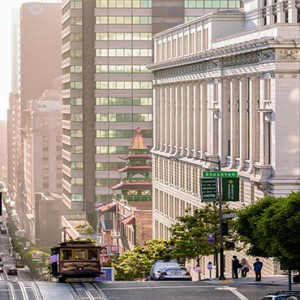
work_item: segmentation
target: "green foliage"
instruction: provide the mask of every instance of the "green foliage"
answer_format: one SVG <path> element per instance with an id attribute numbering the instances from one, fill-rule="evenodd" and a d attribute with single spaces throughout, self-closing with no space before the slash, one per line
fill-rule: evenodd
<path id="1" fill-rule="evenodd" d="M 92 235 L 90 234 L 94 234 L 94 230 L 92 226 L 90 225 L 77 225 L 75 228 L 79 234 L 80 233 L 82 235 L 87 234 Z"/>
<path id="2" fill-rule="evenodd" d="M 209 203 L 204 206 L 194 211 L 192 215 L 181 216 L 177 218 L 178 222 L 172 225 L 170 229 L 174 246 L 172 252 L 173 256 L 180 260 L 193 259 L 203 256 L 214 254 L 219 248 L 219 208 L 217 204 L 213 203 Z M 225 240 L 235 240 L 236 238 L 232 220 L 228 220 L 229 228 L 229 235 L 223 238 Z M 208 244 L 208 234 L 210 234 L 214 232 L 216 244 Z M 223 207 L 223 214 L 233 212 L 233 209 L 229 210 L 228 206 L 226 203 Z"/>
<path id="3" fill-rule="evenodd" d="M 299 234 L 300 222 L 300 192 L 292 193 L 286 197 L 277 198 L 268 196 L 260 200 L 254 204 L 241 210 L 238 214 L 237 226 L 237 230 L 244 242 L 249 244 L 248 254 L 255 256 L 270 257 L 276 257 L 286 269 L 300 270 L 300 258 L 299 254 L 300 244 Z"/>
<path id="4" fill-rule="evenodd" d="M 168 241 L 162 240 L 154 240 L 152 241 L 148 241 L 140 246 L 136 246 L 132 251 L 125 252 L 124 254 L 117 257 L 112 261 L 112 265 L 115 270 L 115 280 L 121 280 L 131 281 L 133 280 L 144 279 L 149 272 L 153 263 L 157 259 L 170 259 L 170 246 Z"/>

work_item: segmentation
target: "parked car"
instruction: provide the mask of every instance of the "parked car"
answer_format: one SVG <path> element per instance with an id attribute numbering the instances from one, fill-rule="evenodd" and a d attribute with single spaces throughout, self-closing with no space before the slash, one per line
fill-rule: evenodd
<path id="1" fill-rule="evenodd" d="M 3 266 L 0 266 L 0 273 L 3 273 Z"/>
<path id="2" fill-rule="evenodd" d="M 300 292 L 296 291 L 279 291 L 275 293 L 270 293 L 270 294 L 262 298 L 261 300 L 300 300 Z"/>
<path id="3" fill-rule="evenodd" d="M 160 275 L 163 269 L 167 268 L 168 267 L 180 267 L 177 261 L 176 260 L 166 261 L 162 260 L 159 260 L 155 261 L 151 268 L 149 275 L 149 279 L 152 280 L 159 280 Z"/>
<path id="4" fill-rule="evenodd" d="M 18 268 L 23 268 L 24 267 L 24 263 L 21 261 L 17 261 L 15 267 Z"/>
<path id="5" fill-rule="evenodd" d="M 7 274 L 9 275 L 13 275 L 17 276 L 18 274 L 18 272 L 16 268 L 10 268 L 7 270 Z"/>
<path id="6" fill-rule="evenodd" d="M 183 267 L 171 266 L 170 266 L 163 269 L 162 270 L 158 279 L 159 280 L 186 280 L 191 281 L 192 279 L 191 275 L 190 274 L 187 270 L 187 269 Z"/>

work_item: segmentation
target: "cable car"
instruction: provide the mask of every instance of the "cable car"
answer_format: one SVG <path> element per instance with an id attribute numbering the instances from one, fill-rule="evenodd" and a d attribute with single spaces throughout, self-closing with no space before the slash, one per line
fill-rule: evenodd
<path id="1" fill-rule="evenodd" d="M 64 282 L 68 279 L 76 278 L 81 280 L 80 281 L 90 280 L 100 276 L 101 272 L 100 253 L 102 246 L 97 245 L 90 241 L 67 241 L 59 244 L 55 247 L 51 248 L 51 255 L 50 260 L 51 270 L 51 274 L 57 278 L 59 282 Z"/>

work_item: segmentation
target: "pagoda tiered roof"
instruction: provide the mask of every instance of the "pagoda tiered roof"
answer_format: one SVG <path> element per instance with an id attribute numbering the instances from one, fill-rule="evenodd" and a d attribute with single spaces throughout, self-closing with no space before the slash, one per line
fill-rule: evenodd
<path id="1" fill-rule="evenodd" d="M 125 172 L 142 173 L 146 173 L 151 172 L 152 168 L 150 165 L 141 166 L 137 166 L 127 165 L 119 169 L 116 169 L 116 171 L 121 172 Z"/>
<path id="2" fill-rule="evenodd" d="M 125 160 L 152 160 L 152 156 L 149 154 L 128 154 L 126 155 L 118 157 L 122 159 Z"/>
<path id="3" fill-rule="evenodd" d="M 152 189 L 152 182 L 120 182 L 113 186 L 111 186 L 111 189 L 116 190 L 116 189 L 129 190 L 139 190 L 148 189 Z"/>

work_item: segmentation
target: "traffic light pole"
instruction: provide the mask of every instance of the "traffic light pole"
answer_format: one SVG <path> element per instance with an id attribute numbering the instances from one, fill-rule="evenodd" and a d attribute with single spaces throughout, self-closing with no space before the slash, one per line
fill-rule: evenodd
<path id="1" fill-rule="evenodd" d="M 223 280 L 225 279 L 224 272 L 224 260 L 223 233 L 222 229 L 223 227 L 223 218 L 222 199 L 222 178 L 219 177 L 218 180 L 218 191 L 219 213 L 219 234 L 220 250 L 219 248 L 220 256 L 220 273 L 219 280 Z M 216 164 L 218 165 L 218 171 L 221 171 L 221 163 L 219 159 L 218 162 L 205 159 L 200 159 L 200 161 L 203 161 Z"/>
<path id="2" fill-rule="evenodd" d="M 220 273 L 219 280 L 223 280 L 225 279 L 224 272 L 224 256 L 223 237 L 222 227 L 223 221 L 222 201 L 222 178 L 218 177 L 218 191 L 219 213 L 219 234 L 220 246 L 219 250 L 220 254 Z M 218 171 L 221 171 L 221 162 L 219 158 L 217 162 L 211 160 L 200 158 L 195 158 L 201 161 L 210 163 L 217 164 L 218 168 Z M 179 157 L 174 157 L 177 161 Z M 168 157 L 170 158 L 168 159 L 173 159 L 173 157 Z"/>

